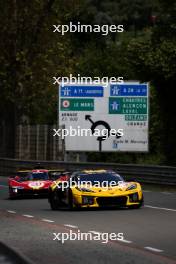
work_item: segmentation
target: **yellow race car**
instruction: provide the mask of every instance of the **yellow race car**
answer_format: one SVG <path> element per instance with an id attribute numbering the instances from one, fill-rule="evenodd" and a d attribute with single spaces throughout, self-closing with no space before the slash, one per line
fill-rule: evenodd
<path id="1" fill-rule="evenodd" d="M 75 208 L 102 207 L 116 207 L 139 208 L 142 206 L 144 201 L 143 196 L 141 185 L 137 182 L 126 182 L 120 175 L 113 171 L 105 170 L 85 170 L 81 171 L 76 171 L 62 179 L 57 180 L 53 182 L 49 189 L 49 197 L 48 199 L 52 210 L 57 210 L 63 208 L 67 208 L 71 209 Z"/>

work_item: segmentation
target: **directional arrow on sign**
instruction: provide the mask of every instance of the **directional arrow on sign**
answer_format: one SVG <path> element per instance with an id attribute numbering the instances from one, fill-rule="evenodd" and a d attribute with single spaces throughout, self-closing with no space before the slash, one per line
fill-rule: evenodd
<path id="1" fill-rule="evenodd" d="M 91 120 L 91 115 L 86 115 L 85 118 L 85 120 L 89 120 L 91 123 L 92 124 L 91 127 L 92 134 L 96 133 L 95 132 L 96 127 L 100 126 L 104 126 L 108 133 L 108 137 L 110 136 L 110 132 L 111 128 L 109 124 L 106 122 L 102 120 L 97 120 L 99 121 L 93 122 L 92 118 Z M 104 136 L 98 136 L 97 139 L 98 142 L 99 140 L 99 151 L 103 150 L 102 149 L 102 141 L 106 140 L 107 138 Z"/>
<path id="2" fill-rule="evenodd" d="M 93 125 L 94 123 L 92 119 L 91 120 L 91 115 L 86 115 L 85 118 L 85 120 L 89 120 Z"/>

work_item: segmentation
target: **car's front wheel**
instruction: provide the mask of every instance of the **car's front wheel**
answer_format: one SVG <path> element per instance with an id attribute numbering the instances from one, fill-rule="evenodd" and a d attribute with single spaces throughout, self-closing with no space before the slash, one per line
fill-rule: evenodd
<path id="1" fill-rule="evenodd" d="M 49 201 L 51 209 L 54 210 L 64 209 L 68 209 L 72 210 L 75 207 L 73 203 L 73 197 L 72 192 L 73 191 L 69 190 L 67 195 L 68 195 L 66 200 L 64 196 L 64 195 L 60 190 L 59 192 L 57 188 L 56 190 L 52 191 L 49 192 Z"/>
<path id="2" fill-rule="evenodd" d="M 11 187 L 9 187 L 9 199 L 12 200 L 16 198 L 15 195 L 14 195 Z"/>
<path id="3" fill-rule="evenodd" d="M 60 209 L 60 203 L 59 196 L 57 190 L 56 190 L 52 192 L 50 192 L 49 196 L 49 200 L 50 206 L 52 210 L 56 210 Z"/>

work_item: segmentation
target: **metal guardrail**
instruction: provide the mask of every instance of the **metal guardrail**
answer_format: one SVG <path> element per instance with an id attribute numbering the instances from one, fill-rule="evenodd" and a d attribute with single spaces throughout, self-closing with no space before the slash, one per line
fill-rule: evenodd
<path id="1" fill-rule="evenodd" d="M 127 179 L 133 178 L 142 183 L 158 184 L 176 186 L 176 167 L 145 165 L 121 164 L 114 163 L 80 162 L 74 162 L 54 161 L 26 160 L 10 159 L 4 158 L 0 158 L 0 175 L 7 176 L 13 175 L 18 168 L 32 168 L 39 163 L 46 168 L 52 168 L 56 169 L 63 168 L 67 170 L 95 169 L 108 169 L 116 171 Z"/>

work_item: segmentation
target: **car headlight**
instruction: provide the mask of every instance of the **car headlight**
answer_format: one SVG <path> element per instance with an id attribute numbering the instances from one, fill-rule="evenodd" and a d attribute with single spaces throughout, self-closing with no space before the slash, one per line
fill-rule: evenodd
<path id="1" fill-rule="evenodd" d="M 12 190 L 14 193 L 18 193 L 18 190 L 23 189 L 25 188 L 21 186 L 12 186 Z"/>
<path id="2" fill-rule="evenodd" d="M 24 187 L 22 186 L 12 186 L 12 189 L 24 189 Z"/>
<path id="3" fill-rule="evenodd" d="M 137 184 L 133 184 L 129 186 L 126 190 L 126 191 L 136 189 L 137 188 Z"/>
<path id="4" fill-rule="evenodd" d="M 76 187 L 76 189 L 82 192 L 95 192 L 93 190 L 83 187 Z"/>

